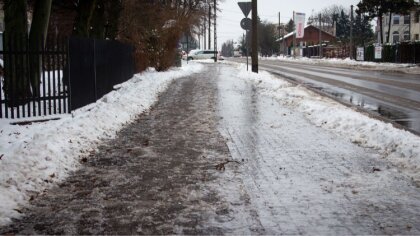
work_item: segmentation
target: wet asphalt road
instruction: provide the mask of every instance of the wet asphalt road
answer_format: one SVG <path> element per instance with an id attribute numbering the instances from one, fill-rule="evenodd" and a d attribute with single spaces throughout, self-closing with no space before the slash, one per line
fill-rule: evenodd
<path id="1" fill-rule="evenodd" d="M 259 63 L 261 69 L 283 76 L 287 78 L 315 89 L 340 101 L 357 106 L 367 111 L 376 113 L 385 118 L 395 122 L 420 134 L 420 75 L 391 72 L 369 71 L 356 68 L 338 68 L 329 66 L 313 65 L 309 65 L 300 63 L 260 60 Z M 244 59 L 231 59 L 240 62 L 244 62 Z"/>
<path id="2" fill-rule="evenodd" d="M 231 66 L 206 64 L 205 72 L 176 80 L 153 108 L 120 131 L 116 139 L 107 141 L 85 161 L 82 168 L 56 187 L 36 197 L 28 208 L 21 210 L 27 215 L 6 228 L 0 228 L 0 234 L 247 234 L 306 234 L 329 235 L 370 234 L 420 234 L 420 188 L 373 149 L 367 149 L 312 124 L 302 115 L 281 102 L 262 95 L 254 85 L 236 77 L 238 71 Z M 215 168 L 227 160 L 236 161 L 227 163 L 220 169 Z M 373 166 L 382 171 L 372 171 Z"/>

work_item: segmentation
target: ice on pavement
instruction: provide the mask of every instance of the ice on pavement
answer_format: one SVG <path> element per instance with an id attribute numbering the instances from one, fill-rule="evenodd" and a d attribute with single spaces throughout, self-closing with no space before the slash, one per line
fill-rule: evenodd
<path id="1" fill-rule="evenodd" d="M 140 114 L 148 110 L 158 98 L 159 93 L 165 90 L 174 79 L 182 77 L 201 71 L 203 66 L 195 62 L 178 69 L 173 69 L 167 72 L 158 73 L 152 69 L 144 73 L 135 75 L 132 79 L 118 86 L 118 90 L 112 92 L 106 95 L 98 101 L 75 111 L 69 115 L 62 115 L 60 120 L 55 120 L 43 123 L 34 123 L 30 125 L 19 126 L 9 124 L 18 120 L 0 119 L 0 225 L 4 225 L 10 222 L 12 218 L 18 218 L 20 214 L 20 209 L 26 205 L 31 197 L 36 195 L 41 191 L 56 182 L 64 179 L 70 172 L 75 170 L 80 166 L 79 161 L 82 157 L 88 157 L 90 151 L 94 150 L 102 139 L 106 139 L 114 137 L 117 131 Z"/>
<path id="2" fill-rule="evenodd" d="M 387 158 L 395 164 L 399 166 L 420 186 L 420 137 L 407 131 L 395 128 L 392 124 L 387 123 L 371 118 L 352 109 L 338 103 L 329 98 L 323 97 L 310 91 L 303 87 L 293 85 L 287 81 L 279 79 L 264 71 L 257 74 L 247 72 L 245 66 L 238 64 L 240 72 L 238 76 L 243 79 L 255 83 L 259 89 L 259 91 L 267 96 L 272 97 L 291 108 L 304 114 L 306 118 L 315 125 L 339 134 L 344 138 L 363 147 L 375 149 L 380 153 L 382 158 Z"/>
<path id="3" fill-rule="evenodd" d="M 166 89 L 172 80 L 178 78 L 198 72 L 202 69 L 202 65 L 192 62 L 188 66 L 163 73 L 151 71 L 138 75 L 95 103 L 80 109 L 69 115 L 65 115 L 59 120 L 22 126 L 9 125 L 10 120 L 0 120 L 0 225 L 4 225 L 10 222 L 12 218 L 19 218 L 20 210 L 28 204 L 29 199 L 45 189 L 62 180 L 72 171 L 76 170 L 80 166 L 79 162 L 80 158 L 89 156 L 89 152 L 95 149 L 102 139 L 114 137 L 116 132 L 125 124 L 135 119 L 138 114 L 147 111 L 158 98 L 158 94 Z M 231 65 L 237 77 L 247 82 L 255 84 L 258 88 L 257 93 L 277 100 L 292 110 L 301 113 L 316 126 L 337 134 L 340 138 L 348 140 L 363 147 L 371 148 L 380 153 L 380 157 L 392 161 L 407 175 L 420 185 L 419 159 L 420 153 L 420 138 L 408 132 L 394 128 L 393 126 L 368 117 L 329 99 L 324 98 L 298 86 L 294 86 L 267 73 L 253 74 L 246 71 L 244 65 L 237 68 Z"/>
<path id="4" fill-rule="evenodd" d="M 415 144 L 419 139 L 415 136 L 367 117 L 330 100 L 319 96 L 298 86 L 290 84 L 261 71 L 259 75 L 244 71 L 243 65 L 238 68 L 223 67 L 219 84 L 219 108 L 221 119 L 220 129 L 227 142 L 232 158 L 242 163 L 238 168 L 230 167 L 213 185 L 221 190 L 221 194 L 229 203 L 233 218 L 226 222 L 215 221 L 215 224 L 227 229 L 232 234 L 303 235 L 336 235 L 419 234 L 418 222 L 420 209 L 420 193 L 418 184 L 414 183 L 410 177 L 418 178 L 415 168 L 410 169 L 395 160 L 401 158 L 405 164 L 418 164 L 418 148 Z M 389 143 L 398 140 L 394 151 L 388 148 Z M 406 151 L 414 155 L 404 157 Z"/>

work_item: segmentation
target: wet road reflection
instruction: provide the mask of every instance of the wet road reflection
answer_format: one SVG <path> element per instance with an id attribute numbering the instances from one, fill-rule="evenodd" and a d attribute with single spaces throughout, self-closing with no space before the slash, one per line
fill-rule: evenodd
<path id="1" fill-rule="evenodd" d="M 340 101 L 357 106 L 367 111 L 372 112 L 403 126 L 417 133 L 420 133 L 420 80 L 419 75 L 372 71 L 366 71 L 311 65 L 273 61 L 260 61 L 260 68 L 284 77 L 322 92 Z"/>

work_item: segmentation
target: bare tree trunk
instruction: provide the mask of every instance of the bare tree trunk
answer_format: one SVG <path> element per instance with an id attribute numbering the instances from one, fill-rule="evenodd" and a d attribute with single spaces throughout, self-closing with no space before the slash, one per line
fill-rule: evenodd
<path id="1" fill-rule="evenodd" d="M 389 12 L 389 17 L 388 28 L 387 43 L 391 42 L 390 41 L 391 31 L 390 33 L 391 29 L 391 26 L 392 14 L 393 13 Z"/>
<path id="2" fill-rule="evenodd" d="M 29 38 L 29 47 L 30 51 L 34 52 L 38 52 L 45 47 L 51 10 L 52 0 L 37 0 L 35 4 L 33 18 Z M 42 68 L 41 67 L 41 58 L 39 54 L 32 54 L 30 57 L 30 68 L 31 76 L 30 80 L 33 94 L 35 96 L 40 96 L 40 88 Z"/>
<path id="3" fill-rule="evenodd" d="M 94 10 L 95 10 L 96 2 L 98 0 L 81 0 L 79 1 L 78 10 L 78 14 L 76 18 L 73 34 L 79 36 L 85 37 L 89 37 L 91 22 Z"/>
<path id="4" fill-rule="evenodd" d="M 380 30 L 380 34 L 381 42 L 379 43 L 383 44 L 384 40 L 383 42 L 383 24 L 382 20 L 383 18 L 382 14 L 378 16 L 379 20 Z"/>
<path id="5" fill-rule="evenodd" d="M 26 57 L 22 54 L 13 54 L 9 53 L 4 56 L 4 80 L 3 89 L 6 97 L 9 101 L 9 106 L 15 107 L 25 103 L 24 100 L 32 95 L 31 93 L 29 81 L 26 71 L 28 70 Z M 5 15 L 4 20 L 5 24 L 4 39 L 4 50 L 9 52 L 12 51 L 18 51 L 22 52 L 26 47 L 28 37 L 27 32 L 27 0 L 4 0 L 4 13 Z"/>
<path id="6" fill-rule="evenodd" d="M 105 27 L 106 23 L 105 18 L 105 7 L 104 0 L 96 0 L 96 3 L 95 8 L 92 15 L 90 26 L 90 30 L 89 37 L 91 38 L 100 39 L 104 39 L 105 37 Z"/>
<path id="7" fill-rule="evenodd" d="M 106 27 L 105 32 L 105 37 L 110 39 L 114 39 L 116 38 L 118 33 L 118 29 L 122 8 L 122 4 L 120 0 L 109 0 L 109 2 L 107 6 L 106 5 L 107 21 L 105 27 Z"/>

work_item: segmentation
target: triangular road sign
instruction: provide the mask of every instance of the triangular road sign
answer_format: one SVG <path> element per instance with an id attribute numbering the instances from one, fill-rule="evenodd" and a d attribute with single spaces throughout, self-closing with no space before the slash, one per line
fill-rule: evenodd
<path id="1" fill-rule="evenodd" d="M 249 17 L 248 16 L 252 8 L 252 3 L 250 2 L 238 2 L 238 4 L 240 8 L 245 16 L 245 17 Z"/>

